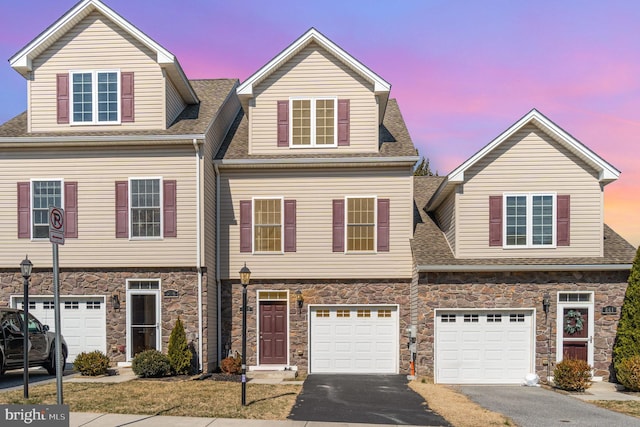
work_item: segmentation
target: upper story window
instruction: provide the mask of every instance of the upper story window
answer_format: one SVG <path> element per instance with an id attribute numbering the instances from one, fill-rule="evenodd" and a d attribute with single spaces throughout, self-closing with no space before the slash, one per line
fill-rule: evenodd
<path id="1" fill-rule="evenodd" d="M 282 252 L 282 199 L 254 199 L 254 252 Z"/>
<path id="2" fill-rule="evenodd" d="M 377 253 L 390 251 L 390 199 L 369 196 L 365 197 L 346 197 L 342 199 L 332 200 L 333 206 L 333 220 L 332 252 L 362 252 Z"/>
<path id="3" fill-rule="evenodd" d="M 116 123 L 120 121 L 119 114 L 120 86 L 119 88 L 120 74 L 118 71 L 84 71 L 80 72 L 71 72 L 71 115 L 72 123 L 77 124 Z"/>
<path id="4" fill-rule="evenodd" d="M 34 180 L 32 183 L 32 238 L 36 239 L 43 238 L 49 238 L 49 215 L 48 217 L 49 206 L 62 207 L 63 196 L 62 191 L 62 180 Z"/>
<path id="5" fill-rule="evenodd" d="M 337 99 L 333 98 L 307 98 L 305 99 L 294 99 L 290 100 L 291 122 L 291 147 L 301 147 L 336 146 L 337 136 Z"/>
<path id="6" fill-rule="evenodd" d="M 549 194 L 520 194 L 504 196 L 505 239 L 504 244 L 508 247 L 528 247 L 555 246 L 556 200 L 556 194 Z"/>
<path id="7" fill-rule="evenodd" d="M 375 198 L 371 197 L 367 198 L 347 198 L 347 251 L 373 251 L 375 243 L 375 227 L 376 223 Z"/>
<path id="8" fill-rule="evenodd" d="M 161 191 L 160 193 L 161 182 L 160 178 L 153 178 L 149 179 L 130 179 L 131 197 L 131 237 L 161 237 Z"/>

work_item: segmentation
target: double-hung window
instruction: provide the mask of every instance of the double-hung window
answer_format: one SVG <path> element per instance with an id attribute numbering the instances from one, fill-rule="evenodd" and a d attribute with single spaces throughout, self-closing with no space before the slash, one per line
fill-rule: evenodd
<path id="1" fill-rule="evenodd" d="M 530 194 L 504 194 L 504 233 L 505 239 L 503 244 L 507 247 L 554 247 L 556 240 L 556 195 L 552 193 L 544 194 Z"/>
<path id="2" fill-rule="evenodd" d="M 161 192 L 161 178 L 147 178 L 143 179 L 130 179 L 130 193 L 131 201 L 130 205 L 131 213 L 131 237 L 138 238 L 161 237 L 162 224 L 161 205 L 162 207 Z"/>
<path id="3" fill-rule="evenodd" d="M 119 88 L 120 75 L 120 71 L 76 71 L 71 73 L 70 84 L 70 89 L 72 99 L 71 104 L 71 119 L 74 124 L 119 123 L 120 119 L 120 86 Z"/>
<path id="4" fill-rule="evenodd" d="M 302 99 L 290 99 L 291 121 L 291 147 L 318 147 L 337 146 L 337 98 L 306 98 Z"/>
<path id="5" fill-rule="evenodd" d="M 346 223 L 347 243 L 347 251 L 373 251 L 375 247 L 376 213 L 376 199 L 372 197 L 364 198 L 347 198 L 347 219 Z"/>
<path id="6" fill-rule="evenodd" d="M 32 185 L 32 239 L 49 238 L 49 218 L 48 216 L 49 206 L 63 207 L 63 188 L 61 180 L 33 180 Z"/>
<path id="7" fill-rule="evenodd" d="M 254 199 L 254 252 L 282 252 L 282 223 L 283 219 L 282 208 L 282 199 Z"/>

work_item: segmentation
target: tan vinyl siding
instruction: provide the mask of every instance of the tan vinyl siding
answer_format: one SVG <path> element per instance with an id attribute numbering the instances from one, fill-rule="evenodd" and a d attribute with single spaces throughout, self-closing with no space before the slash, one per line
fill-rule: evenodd
<path id="1" fill-rule="evenodd" d="M 318 153 L 327 154 L 332 152 L 378 152 L 378 109 L 372 85 L 316 44 L 311 43 L 254 89 L 255 103 L 250 106 L 250 154 L 256 155 L 269 154 L 279 154 L 290 152 L 311 154 Z M 341 147 L 319 148 L 277 148 L 277 101 L 289 99 L 291 97 L 333 97 L 350 100 L 350 145 Z"/>
<path id="2" fill-rule="evenodd" d="M 98 13 L 92 13 L 62 37 L 33 61 L 33 78 L 29 85 L 30 99 L 29 114 L 32 132 L 51 131 L 67 131 L 71 129 L 81 131 L 136 129 L 161 129 L 165 128 L 164 117 L 164 81 L 161 70 L 155 60 L 155 55 L 125 32 Z M 135 122 L 116 125 L 83 125 L 57 124 L 56 103 L 56 73 L 67 73 L 72 70 L 118 70 L 126 72 L 134 72 L 135 90 Z"/>
<path id="3" fill-rule="evenodd" d="M 166 126 L 169 127 L 182 111 L 183 111 L 187 104 L 185 103 L 172 82 L 169 78 L 166 78 L 166 93 L 167 111 L 166 115 L 167 117 Z"/>
<path id="4" fill-rule="evenodd" d="M 602 193 L 596 173 L 575 155 L 535 127 L 527 126 L 518 132 L 466 172 L 464 187 L 457 199 L 458 204 L 457 211 L 459 215 L 457 237 L 458 257 L 575 257 L 602 256 Z M 501 195 L 507 192 L 552 192 L 571 195 L 570 246 L 547 249 L 506 249 L 488 246 L 489 220 L 488 200 L 490 195 Z"/>
<path id="5" fill-rule="evenodd" d="M 436 212 L 436 218 L 439 226 L 444 233 L 448 243 L 455 257 L 456 251 L 456 228 L 455 205 L 456 192 L 454 191 L 449 194 Z"/>
<path id="6" fill-rule="evenodd" d="M 227 243 L 220 251 L 222 278 L 237 278 L 237 272 L 245 261 L 257 279 L 298 279 L 339 278 L 346 279 L 369 278 L 411 278 L 412 259 L 409 242 L 412 236 L 412 177 L 409 169 L 386 169 L 380 168 L 368 170 L 324 169 L 235 171 L 223 170 L 221 185 L 221 241 Z M 346 196 L 373 196 L 390 199 L 390 252 L 360 254 L 332 253 L 332 199 L 342 199 Z M 278 197 L 296 200 L 297 209 L 296 222 L 296 251 L 279 254 L 262 254 L 240 253 L 239 242 L 239 205 L 241 200 L 251 200 L 253 197 L 261 198 Z"/>
<path id="7" fill-rule="evenodd" d="M 183 148 L 99 149 L 94 148 L 82 151 L 44 150 L 37 154 L 26 154 L 8 150 L 4 152 L 0 170 L 0 205 L 7 208 L 0 210 L 0 268 L 16 268 L 16 254 L 28 254 L 37 269 L 52 266 L 51 244 L 46 240 L 17 239 L 17 182 L 33 179 L 61 179 L 78 182 L 78 239 L 66 239 L 65 245 L 60 248 L 60 264 L 63 268 L 96 267 L 194 266 L 196 257 L 195 173 L 193 147 L 189 145 Z M 161 177 L 165 180 L 177 180 L 177 238 L 165 238 L 161 240 L 130 240 L 126 238 L 115 238 L 115 181 L 125 181 L 132 177 Z"/>

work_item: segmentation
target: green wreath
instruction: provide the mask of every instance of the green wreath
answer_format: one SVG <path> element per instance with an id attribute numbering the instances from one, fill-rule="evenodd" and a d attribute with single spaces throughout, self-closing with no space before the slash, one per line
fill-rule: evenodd
<path id="1" fill-rule="evenodd" d="M 572 335 L 581 332 L 583 329 L 584 323 L 583 316 L 581 312 L 577 310 L 569 310 L 564 317 L 565 323 L 564 330 L 567 334 Z"/>

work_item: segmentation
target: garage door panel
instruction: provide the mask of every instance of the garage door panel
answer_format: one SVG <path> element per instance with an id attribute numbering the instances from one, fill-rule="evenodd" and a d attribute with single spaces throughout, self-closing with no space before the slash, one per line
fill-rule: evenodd
<path id="1" fill-rule="evenodd" d="M 524 377 L 532 368 L 533 355 L 532 320 L 532 312 L 497 310 L 493 311 L 444 313 L 439 312 L 436 318 L 436 369 L 437 381 L 441 383 L 521 383 Z"/>

